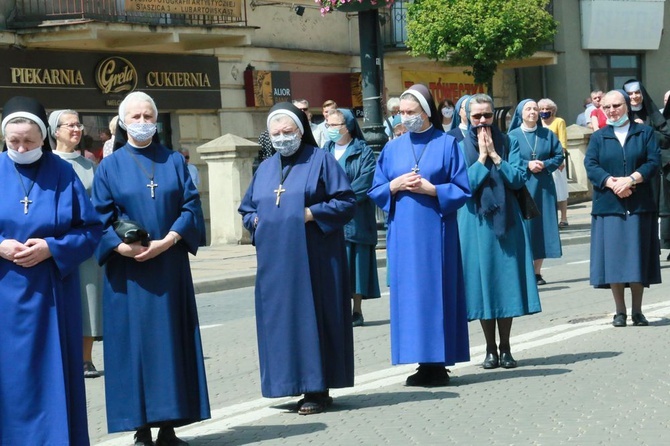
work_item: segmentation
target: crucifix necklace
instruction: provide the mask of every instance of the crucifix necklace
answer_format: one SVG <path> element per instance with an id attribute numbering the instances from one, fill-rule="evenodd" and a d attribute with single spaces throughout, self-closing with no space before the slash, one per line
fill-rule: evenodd
<path id="1" fill-rule="evenodd" d="M 276 206 L 279 207 L 280 203 L 281 194 L 287 190 L 282 188 L 283 184 L 290 172 L 294 164 L 290 164 L 285 170 L 282 167 L 281 157 L 279 158 L 280 168 L 280 183 L 277 189 L 273 190 L 276 194 Z"/>
<path id="2" fill-rule="evenodd" d="M 419 163 L 427 148 L 428 142 L 427 142 L 417 159 L 415 148 L 412 142 L 410 140 L 410 143 L 415 162 L 414 166 L 411 170 L 412 172 L 416 173 L 420 172 Z M 434 131 L 434 127 L 431 131 L 431 135 L 430 134 L 429 137 L 428 141 L 430 141 L 430 137 Z"/>
<path id="3" fill-rule="evenodd" d="M 158 186 L 158 184 L 154 182 L 155 164 L 153 158 L 151 161 L 151 174 L 148 172 L 128 147 L 126 149 L 132 158 L 145 175 L 150 181 L 146 186 L 146 187 L 151 189 L 151 198 L 155 200 L 155 190 Z M 155 147 L 153 151 L 154 158 L 155 156 Z"/>
<path id="4" fill-rule="evenodd" d="M 36 180 L 33 180 L 28 188 L 26 188 L 20 173 L 17 168 L 15 163 L 14 167 L 20 183 L 24 192 L 24 198 L 18 201 L 24 206 L 24 214 L 27 214 L 29 209 L 29 205 L 33 203 L 33 201 L 29 199 L 29 195 L 33 188 Z"/>
<path id="5" fill-rule="evenodd" d="M 532 161 L 537 159 L 536 153 L 537 145 L 538 138 L 536 133 L 535 135 L 535 139 L 534 146 L 531 146 L 526 136 L 526 132 L 522 130 L 522 133 L 526 142 L 528 146 L 531 150 L 531 157 Z"/>

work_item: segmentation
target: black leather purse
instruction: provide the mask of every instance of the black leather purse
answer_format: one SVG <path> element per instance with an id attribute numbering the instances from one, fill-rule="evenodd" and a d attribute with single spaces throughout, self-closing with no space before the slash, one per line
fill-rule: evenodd
<path id="1" fill-rule="evenodd" d="M 124 243 L 129 244 L 134 243 L 139 241 L 143 247 L 148 247 L 149 245 L 150 237 L 147 231 L 137 222 L 130 220 L 117 220 L 112 225 L 114 230 Z"/>
<path id="2" fill-rule="evenodd" d="M 519 189 L 514 191 L 517 200 L 521 211 L 522 216 L 526 221 L 542 215 L 538 208 L 533 198 L 525 185 Z"/>

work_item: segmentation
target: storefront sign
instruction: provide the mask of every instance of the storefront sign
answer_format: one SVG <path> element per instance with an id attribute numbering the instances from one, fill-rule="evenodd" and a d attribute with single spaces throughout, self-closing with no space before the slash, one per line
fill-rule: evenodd
<path id="1" fill-rule="evenodd" d="M 357 116 L 362 116 L 362 101 L 361 78 L 360 73 L 315 73 L 253 70 L 247 70 L 245 76 L 246 104 L 250 107 L 270 107 L 276 103 L 291 101 L 297 99 L 305 99 L 310 103 L 310 107 L 319 107 L 327 100 L 333 100 L 340 107 L 353 109 Z"/>
<path id="2" fill-rule="evenodd" d="M 221 98 L 217 58 L 209 56 L 184 56 L 149 54 L 115 55 L 111 54 L 14 50 L 0 50 L 0 58 L 3 62 L 0 68 L 0 104 L 15 95 L 33 96 L 49 108 L 70 108 L 78 110 L 96 110 L 116 108 L 127 94 L 136 90 L 143 91 L 153 97 L 161 111 L 180 109 L 221 109 Z"/>
<path id="3" fill-rule="evenodd" d="M 474 78 L 465 74 L 457 73 L 424 72 L 410 71 L 402 71 L 402 80 L 404 88 L 406 89 L 415 84 L 423 84 L 427 86 L 431 92 L 436 102 L 436 105 L 444 99 L 448 99 L 455 103 L 461 96 L 481 93 L 485 93 L 485 89 L 483 85 L 474 83 Z"/>
<path id="4" fill-rule="evenodd" d="M 242 0 L 125 0 L 125 10 L 129 12 L 160 13 L 180 14 L 189 15 L 211 15 L 241 18 L 241 6 Z"/>

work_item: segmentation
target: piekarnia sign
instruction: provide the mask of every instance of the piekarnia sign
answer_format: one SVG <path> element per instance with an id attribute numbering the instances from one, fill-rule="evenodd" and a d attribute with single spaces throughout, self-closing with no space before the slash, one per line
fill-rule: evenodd
<path id="1" fill-rule="evenodd" d="M 125 10 L 131 12 L 163 13 L 193 15 L 211 15 L 241 18 L 241 0 L 126 0 L 125 5 Z"/>

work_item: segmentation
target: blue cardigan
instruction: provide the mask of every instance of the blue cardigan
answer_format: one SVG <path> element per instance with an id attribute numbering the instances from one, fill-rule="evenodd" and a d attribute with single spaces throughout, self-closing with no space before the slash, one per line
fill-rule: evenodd
<path id="1" fill-rule="evenodd" d="M 660 151 L 653 129 L 648 126 L 631 122 L 623 149 L 613 130 L 613 126 L 608 125 L 595 132 L 591 137 L 586 153 L 584 163 L 588 177 L 593 185 L 593 200 L 592 215 L 619 215 L 657 212 L 656 205 L 653 198 L 650 180 L 657 174 L 660 164 Z M 626 198 L 620 198 L 610 189 L 605 186 L 607 180 L 610 176 L 619 177 L 631 176 L 635 171 L 642 175 L 644 182 L 636 185 L 632 195 Z"/>

